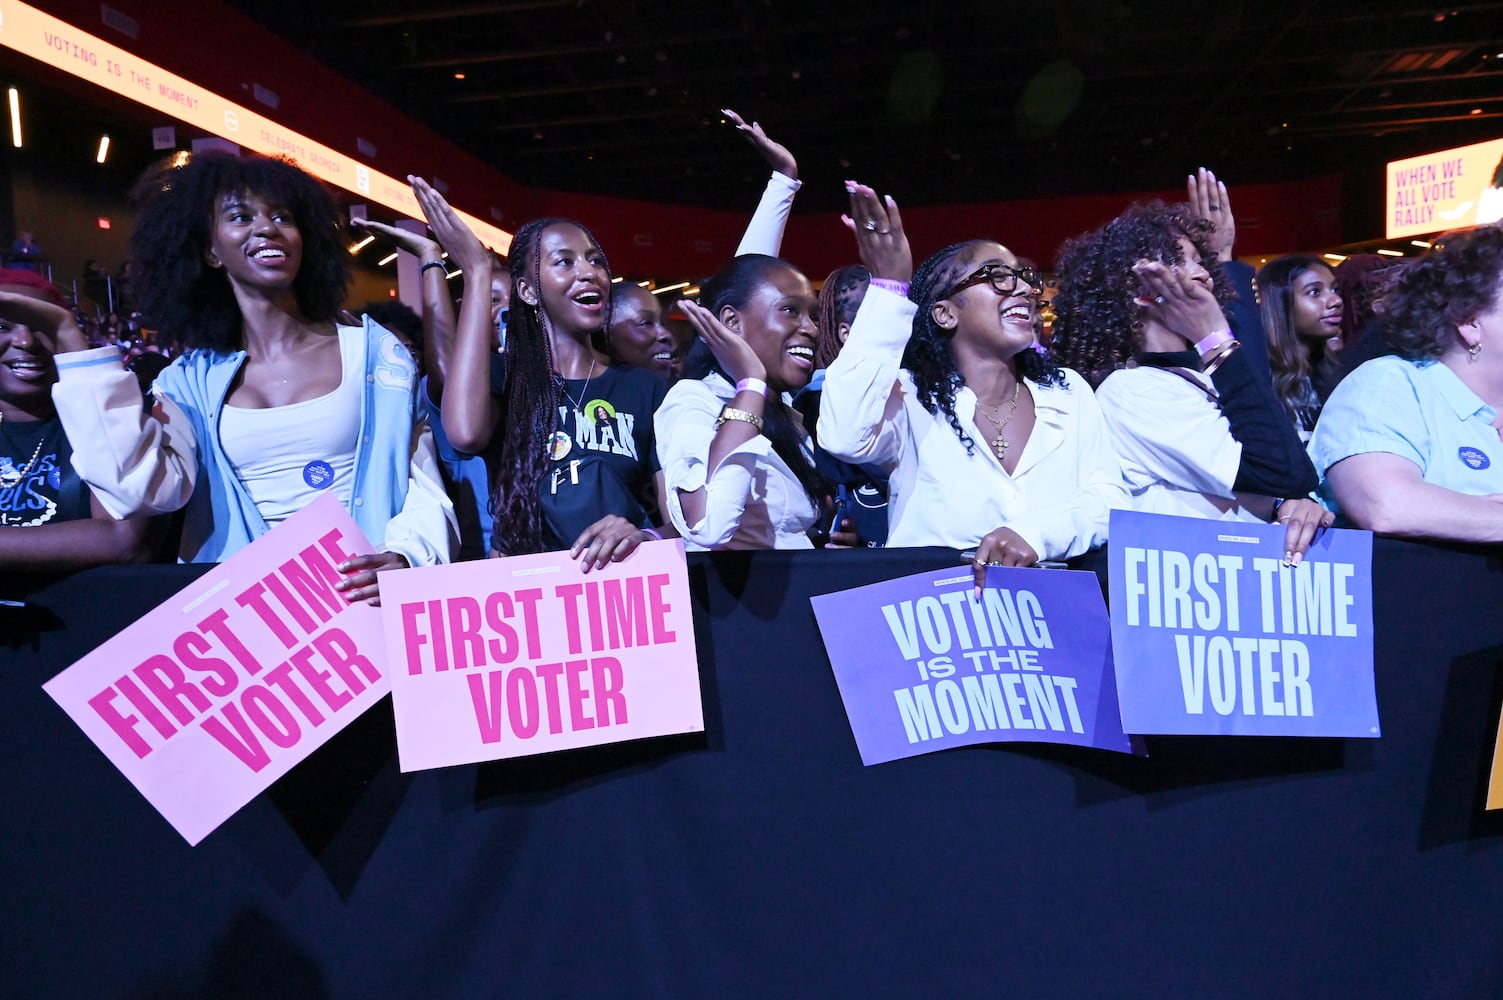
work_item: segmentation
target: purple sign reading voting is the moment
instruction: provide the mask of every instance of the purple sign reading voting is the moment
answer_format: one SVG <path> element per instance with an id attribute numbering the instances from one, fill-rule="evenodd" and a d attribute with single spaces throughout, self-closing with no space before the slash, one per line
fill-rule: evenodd
<path id="1" fill-rule="evenodd" d="M 1370 532 L 1332 529 L 1322 532 L 1297 568 L 1283 565 L 1284 527 L 1113 511 L 1110 526 L 1111 621 L 1123 727 L 1134 734 L 1165 734 L 1377 737 L 1380 733 L 1374 686 Z"/>
<path id="2" fill-rule="evenodd" d="M 1059 570 L 992 568 L 981 601 L 974 598 L 974 580 L 967 564 L 963 571 L 940 570 L 812 598 L 813 607 L 863 762 L 869 765 L 949 748 L 1000 741 L 1052 742 L 1131 752 L 1131 744 L 1121 729 L 1112 674 L 1109 625 L 1096 575 Z"/>

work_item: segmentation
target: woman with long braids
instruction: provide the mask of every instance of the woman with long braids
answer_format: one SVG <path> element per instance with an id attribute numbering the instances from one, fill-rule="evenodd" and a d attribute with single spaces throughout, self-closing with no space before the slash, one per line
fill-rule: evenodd
<path id="1" fill-rule="evenodd" d="M 1066 243 L 1059 259 L 1053 346 L 1063 361 L 1089 373 L 1122 465 L 1134 510 L 1226 520 L 1279 522 L 1286 525 L 1286 559 L 1297 564 L 1319 528 L 1331 525 L 1333 517 L 1308 496 L 1316 484 L 1314 471 L 1266 376 L 1256 369 L 1232 335 L 1222 305 L 1230 296 L 1219 261 L 1206 249 L 1204 224 L 1192 221 L 1187 206 L 1135 205 L 1104 227 Z"/>
<path id="2" fill-rule="evenodd" d="M 1014 253 L 994 241 L 976 240 L 949 246 L 924 262 L 908 285 L 912 258 L 896 204 L 862 185 L 848 183 L 852 211 L 845 220 L 873 277 L 846 344 L 826 374 L 818 431 L 821 446 L 846 461 L 878 464 L 890 469 L 889 546 L 939 545 L 959 549 L 975 548 L 975 576 L 979 590 L 988 565 L 1027 566 L 1074 557 L 1106 541 L 1109 510 L 1125 502 L 1121 472 L 1087 383 L 1034 348 L 1034 317 L 1041 288 L 1037 272 L 1020 266 Z"/>
<path id="3" fill-rule="evenodd" d="M 669 510 L 675 526 L 692 547 L 703 549 L 812 548 L 809 531 L 816 523 L 832 487 L 815 469 L 809 435 L 784 395 L 803 389 L 813 372 L 818 300 L 808 279 L 788 262 L 767 255 L 745 254 L 734 258 L 703 286 L 700 303 L 685 300 L 683 310 L 699 336 L 685 360 L 682 376 L 670 391 L 656 419 L 660 456 L 667 480 Z"/>
<path id="4" fill-rule="evenodd" d="M 416 411 L 416 364 L 394 335 L 377 325 L 341 326 L 336 320 L 349 280 L 349 256 L 334 200 L 320 183 L 284 159 L 207 153 L 144 178 L 135 192 L 140 214 L 131 238 L 131 261 L 138 304 L 161 338 L 186 350 L 155 380 L 155 409 L 143 414 L 139 386 L 112 347 L 88 351 L 79 337 L 57 361 L 61 380 L 53 396 L 75 448 L 75 467 L 110 513 L 167 512 L 188 503 L 179 555 L 186 561 L 221 561 L 324 492 L 333 491 L 380 552 L 341 563 L 345 578 L 337 585 L 349 600 L 378 600 L 378 571 L 448 561 L 457 529 L 426 427 Z"/>
<path id="5" fill-rule="evenodd" d="M 607 323 L 611 272 L 605 255 L 587 228 L 566 219 L 539 219 L 525 225 L 514 235 L 510 255 L 513 296 L 504 354 L 492 351 L 488 291 L 491 281 L 491 254 L 437 191 L 420 178 L 408 178 L 435 235 L 464 273 L 465 291 L 444 377 L 441 419 L 452 444 L 463 453 L 487 453 L 492 469 L 493 555 L 514 555 L 568 549 L 586 571 L 626 558 L 642 541 L 663 536 L 652 526 L 662 483 L 654 444 L 652 415 L 663 399 L 667 384 L 646 370 L 617 365 L 595 343 Z"/>
<path id="6" fill-rule="evenodd" d="M 887 541 L 888 487 L 886 472 L 874 464 L 855 465 L 836 458 L 818 444 L 816 430 L 827 368 L 839 354 L 849 336 L 856 314 L 869 286 L 871 275 L 865 266 L 854 264 L 836 268 L 824 281 L 819 294 L 819 328 L 815 354 L 815 371 L 807 388 L 796 397 L 793 404 L 803 418 L 805 427 L 815 434 L 815 466 L 834 484 L 833 509 L 830 521 L 833 530 L 856 534 L 860 544 L 869 547 L 884 547 Z"/>

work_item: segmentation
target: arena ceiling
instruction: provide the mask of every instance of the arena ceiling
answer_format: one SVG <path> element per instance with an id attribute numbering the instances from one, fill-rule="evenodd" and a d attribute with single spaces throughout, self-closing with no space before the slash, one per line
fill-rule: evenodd
<path id="1" fill-rule="evenodd" d="M 807 182 L 800 209 L 831 209 L 840 203 L 839 179 L 856 176 L 917 204 L 1163 188 L 1204 162 L 1235 183 L 1340 172 L 1347 176 L 1348 200 L 1380 196 L 1385 160 L 1503 136 L 1503 2 L 1439 6 L 1389 0 L 1194 3 L 1159 0 L 1058 0 L 1030 4 L 993 0 L 894 3 L 887 0 L 723 0 L 699 4 L 558 0 L 495 2 L 380 0 L 234 0 L 245 14 L 523 183 L 558 189 L 718 207 L 743 207 L 762 182 L 762 167 L 719 118 L 723 106 L 760 120 L 797 154 Z"/>

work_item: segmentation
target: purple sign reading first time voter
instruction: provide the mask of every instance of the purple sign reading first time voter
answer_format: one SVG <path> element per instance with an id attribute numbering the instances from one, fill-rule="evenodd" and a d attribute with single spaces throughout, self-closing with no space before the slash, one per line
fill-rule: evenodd
<path id="1" fill-rule="evenodd" d="M 1096 575 L 1088 573 L 1037 569 L 990 568 L 981 601 L 974 598 L 974 579 L 968 563 L 963 571 L 940 570 L 812 598 L 813 607 L 862 759 L 868 765 L 960 746 L 1003 741 L 1054 742 L 1132 753 L 1131 741 L 1121 730 L 1112 673 L 1109 624 Z"/>
<path id="2" fill-rule="evenodd" d="M 1283 565 L 1284 527 L 1114 511 L 1110 521 L 1111 602 L 1114 655 L 1124 728 L 1134 734 L 1164 734 L 1377 737 L 1380 733 L 1374 685 L 1370 532 L 1345 530 L 1323 530 L 1298 567 Z"/>

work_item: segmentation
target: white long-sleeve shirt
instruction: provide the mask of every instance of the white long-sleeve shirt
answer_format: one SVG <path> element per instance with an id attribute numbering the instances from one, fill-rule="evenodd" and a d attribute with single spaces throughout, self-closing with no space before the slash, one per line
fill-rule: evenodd
<path id="1" fill-rule="evenodd" d="M 943 412 L 931 413 L 920 402 L 911 375 L 901 367 L 901 357 L 911 333 L 915 304 L 875 285 L 867 292 L 842 352 L 826 372 L 817 435 L 821 448 L 848 462 L 877 464 L 890 472 L 889 546 L 942 546 L 960 549 L 975 547 L 986 534 L 1000 527 L 1012 528 L 1046 561 L 1073 557 L 1106 542 L 1110 509 L 1128 504 L 1121 469 L 1092 390 L 1079 375 L 1066 369 L 1066 386 L 1044 386 L 1027 380 L 1036 410 L 1036 423 L 1011 475 L 986 445 L 987 437 L 975 425 L 976 395 L 967 387 L 956 391 L 955 414 L 976 443 L 969 454 Z"/>

